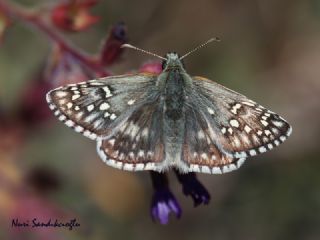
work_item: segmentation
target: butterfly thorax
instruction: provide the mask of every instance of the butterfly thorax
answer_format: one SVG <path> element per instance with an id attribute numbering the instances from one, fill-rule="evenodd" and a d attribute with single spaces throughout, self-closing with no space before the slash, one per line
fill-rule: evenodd
<path id="1" fill-rule="evenodd" d="M 182 118 L 183 114 L 183 108 L 185 100 L 185 95 L 188 78 L 186 78 L 186 73 L 184 69 L 183 64 L 179 58 L 178 53 L 168 53 L 166 56 L 167 60 L 163 64 L 163 72 L 159 76 L 158 82 L 161 88 L 162 96 L 163 101 L 164 99 L 164 108 L 166 117 L 172 120 L 177 120 Z"/>

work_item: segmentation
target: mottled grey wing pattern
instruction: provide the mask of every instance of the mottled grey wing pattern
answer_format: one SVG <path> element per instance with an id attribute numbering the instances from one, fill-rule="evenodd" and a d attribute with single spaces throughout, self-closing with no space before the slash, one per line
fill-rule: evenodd
<path id="1" fill-rule="evenodd" d="M 160 94 L 164 94 L 157 89 L 157 75 L 144 74 L 109 77 L 76 84 L 72 84 L 50 91 L 47 95 L 47 100 L 56 117 L 68 126 L 88 137 L 97 141 L 97 151 L 106 164 L 121 169 L 133 171 L 142 170 L 153 170 L 160 171 L 172 165 L 172 162 L 164 163 L 166 156 L 166 152 L 173 149 L 165 149 L 164 134 L 168 134 L 164 130 L 168 123 L 164 121 L 165 106 Z M 181 162 L 175 162 L 174 166 L 186 172 L 225 173 L 239 168 L 246 158 L 269 150 L 283 142 L 291 134 L 291 127 L 284 119 L 242 95 L 226 88 L 212 81 L 199 77 L 193 77 L 193 86 L 185 88 L 186 98 L 183 106 L 184 112 L 184 137 L 182 141 Z"/>
<path id="2" fill-rule="evenodd" d="M 194 77 L 194 90 L 192 99 L 197 99 L 195 101 L 199 109 L 201 109 L 202 113 L 215 134 L 218 147 L 228 155 L 234 158 L 244 158 L 265 152 L 285 141 L 292 131 L 291 126 L 281 117 L 275 113 L 268 110 L 244 96 L 225 87 L 210 80 L 200 77 Z"/>
<path id="3" fill-rule="evenodd" d="M 160 170 L 159 164 L 163 161 L 165 153 L 164 153 L 163 130 L 163 107 L 159 102 L 159 95 L 156 98 L 133 111 L 127 119 L 117 126 L 112 135 L 105 138 L 98 139 L 97 150 L 100 156 L 104 161 L 107 164 L 116 168 L 132 171 L 147 170 Z"/>
<path id="4" fill-rule="evenodd" d="M 101 136 L 108 135 L 113 129 L 116 124 L 126 118 L 129 114 L 128 109 L 134 109 L 142 104 L 147 100 L 150 92 L 155 84 L 156 76 L 148 74 L 139 74 L 137 75 L 127 75 L 108 77 L 76 84 L 72 84 L 52 90 L 47 95 L 47 99 L 49 106 L 60 121 L 64 122 L 67 126 L 73 128 L 76 132 L 80 132 L 85 136 L 94 140 Z"/>
<path id="5" fill-rule="evenodd" d="M 245 160 L 245 158 L 235 158 L 225 153 L 221 147 L 219 141 L 221 137 L 219 131 L 211 125 L 207 118 L 201 111 L 198 104 L 195 102 L 189 102 L 186 107 L 185 116 L 185 132 L 182 155 L 182 160 L 188 167 L 187 171 L 220 174 L 235 170 L 240 167 Z"/>
<path id="6" fill-rule="evenodd" d="M 76 84 L 72 84 L 50 91 L 47 95 L 47 99 L 50 107 L 59 120 L 63 122 L 68 126 L 88 137 L 97 141 L 97 151 L 105 163 L 113 167 L 131 171 L 146 170 L 158 170 L 157 165 L 164 159 L 164 146 L 162 136 L 162 132 L 163 107 L 159 102 L 159 92 L 154 90 L 156 78 L 156 76 L 151 74 L 140 74 L 136 75 L 127 75 L 111 77 Z"/>

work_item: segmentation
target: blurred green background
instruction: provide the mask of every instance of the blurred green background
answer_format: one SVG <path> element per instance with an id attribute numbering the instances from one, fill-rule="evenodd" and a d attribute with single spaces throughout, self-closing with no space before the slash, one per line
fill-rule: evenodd
<path id="1" fill-rule="evenodd" d="M 0 134 L 1 141 L 4 146 L 0 153 L 0 186 L 0 239 L 132 239 L 136 240 L 151 239 L 305 239 L 309 240 L 320 239 L 320 165 L 319 152 L 320 116 L 320 0 L 246 0 L 242 1 L 220 0 L 176 1 L 162 0 L 140 0 L 134 1 L 102 1 L 94 7 L 93 12 L 103 18 L 99 23 L 85 32 L 66 35 L 75 45 L 91 53 L 96 52 L 111 25 L 121 20 L 127 24 L 130 44 L 164 55 L 167 51 L 176 51 L 182 54 L 215 35 L 223 40 L 210 45 L 184 60 L 189 74 L 207 77 L 245 95 L 284 117 L 293 125 L 293 134 L 283 145 L 258 157 L 251 158 L 237 171 L 222 175 L 197 175 L 211 194 L 212 199 L 210 205 L 193 208 L 192 199 L 184 197 L 174 176 L 170 174 L 171 186 L 183 209 L 183 217 L 179 220 L 172 218 L 168 226 L 155 225 L 150 218 L 149 211 L 152 189 L 148 173 L 133 173 L 116 170 L 105 165 L 99 158 L 95 149 L 95 143 L 72 131 L 52 117 L 50 123 L 40 124 L 32 129 L 22 143 L 18 139 L 20 133 Z M 20 95 L 42 66 L 50 52 L 50 45 L 45 36 L 21 23 L 15 21 L 0 48 L 0 106 L 8 112 L 18 107 Z M 11 220 L 19 215 L 31 217 L 49 216 L 68 215 L 67 219 L 75 218 L 82 226 L 71 231 L 59 229 L 35 230 L 12 230 Z M 137 69 L 144 63 L 155 59 L 128 49 L 119 61 L 110 68 L 116 75 Z M 44 171 L 49 179 L 50 192 L 34 184 L 33 176 L 39 177 Z M 23 0 L 17 2 L 29 7 L 43 5 L 45 1 Z M 57 1 L 46 1 L 50 5 Z"/>

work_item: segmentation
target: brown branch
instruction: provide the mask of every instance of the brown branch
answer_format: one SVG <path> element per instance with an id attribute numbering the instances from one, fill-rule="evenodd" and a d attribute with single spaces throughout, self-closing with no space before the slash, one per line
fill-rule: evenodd
<path id="1" fill-rule="evenodd" d="M 38 14 L 27 10 L 15 4 L 10 3 L 5 0 L 0 0 L 0 10 L 5 14 L 11 18 L 19 20 L 32 26 L 44 34 L 53 42 L 57 44 L 65 51 L 76 58 L 84 65 L 90 69 L 94 72 L 99 76 L 106 76 L 113 75 L 108 71 L 96 59 L 82 52 L 82 51 L 75 47 L 57 31 L 51 26 L 45 22 L 43 18 L 38 16 Z"/>

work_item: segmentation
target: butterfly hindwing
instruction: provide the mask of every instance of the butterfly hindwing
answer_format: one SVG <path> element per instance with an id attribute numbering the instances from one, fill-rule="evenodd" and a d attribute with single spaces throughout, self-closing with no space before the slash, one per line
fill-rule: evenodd
<path id="1" fill-rule="evenodd" d="M 117 168 L 131 171 L 148 170 L 152 170 L 161 171 L 161 164 L 164 158 L 163 125 L 163 113 L 161 104 L 159 104 L 159 99 L 155 98 L 154 100 L 144 104 L 132 112 L 128 118 L 117 126 L 111 135 L 106 138 L 98 139 L 97 146 L 97 150 L 100 156 L 106 164 Z"/>
<path id="2" fill-rule="evenodd" d="M 239 168 L 245 160 L 245 158 L 235 158 L 225 153 L 219 144 L 219 135 L 215 133 L 205 116 L 191 101 L 186 108 L 185 121 L 185 131 L 183 147 L 182 161 L 187 164 L 189 172 L 198 172 L 220 174 L 235 170 Z"/>
<path id="3" fill-rule="evenodd" d="M 136 75 L 126 75 L 102 78 L 103 79 L 93 80 L 77 84 L 71 84 L 64 87 L 58 88 L 51 91 L 47 94 L 47 100 L 50 107 L 59 120 L 63 122 L 68 126 L 88 137 L 95 140 L 99 136 L 106 135 L 113 127 L 112 122 L 119 121 L 120 115 L 122 119 L 126 117 L 124 113 L 129 109 L 133 109 L 143 103 L 148 97 L 156 79 L 155 75 L 145 74 L 140 74 Z"/>
<path id="4" fill-rule="evenodd" d="M 244 96 L 210 80 L 199 77 L 194 77 L 193 80 L 195 88 L 196 94 L 193 94 L 196 102 L 201 105 L 201 112 L 205 115 L 208 122 L 219 139 L 219 143 L 222 149 L 236 158 L 243 158 L 265 152 L 285 141 L 291 133 L 291 126 L 282 118 L 278 115 L 268 110 Z"/>

